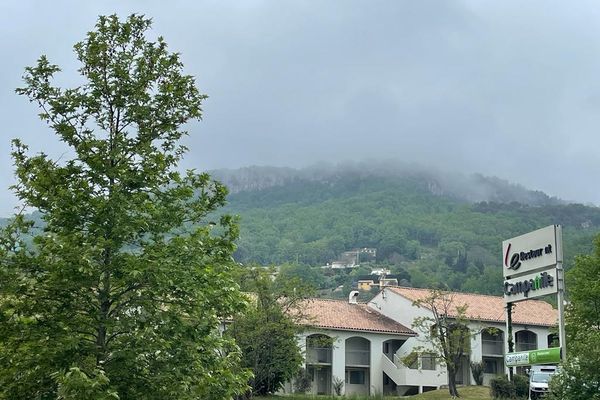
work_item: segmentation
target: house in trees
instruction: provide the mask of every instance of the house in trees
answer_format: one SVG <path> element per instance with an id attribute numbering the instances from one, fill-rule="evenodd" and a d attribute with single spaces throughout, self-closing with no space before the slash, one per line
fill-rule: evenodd
<path id="1" fill-rule="evenodd" d="M 437 388 L 447 384 L 446 368 L 433 353 L 423 352 L 409 365 L 405 365 L 406 357 L 416 348 L 429 346 L 424 338 L 410 328 L 415 318 L 429 315 L 432 311 L 424 307 L 416 307 L 413 303 L 428 296 L 430 291 L 426 289 L 399 287 L 386 287 L 366 304 L 357 303 L 352 293 L 349 301 L 318 299 L 306 300 L 302 306 L 308 318 L 302 323 L 307 326 L 304 333 L 297 338 L 305 352 L 305 367 L 312 381 L 312 394 L 332 394 L 334 382 L 343 381 L 342 391 L 348 394 L 386 394 L 409 395 Z M 482 362 L 484 366 L 484 384 L 496 375 L 505 373 L 504 360 L 506 344 L 505 311 L 503 297 L 449 292 L 455 311 L 457 306 L 465 306 L 467 324 L 472 333 L 469 347 L 457 372 L 456 379 L 459 384 L 474 384 L 469 367 L 469 362 Z M 535 299 L 517 303 L 513 310 L 513 336 L 516 352 L 553 347 L 556 339 L 550 330 L 557 322 L 557 312 L 547 303 Z"/>

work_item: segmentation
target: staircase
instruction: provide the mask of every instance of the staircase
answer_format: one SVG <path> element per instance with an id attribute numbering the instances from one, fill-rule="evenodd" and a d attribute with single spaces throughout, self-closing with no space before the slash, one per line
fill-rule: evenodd
<path id="1" fill-rule="evenodd" d="M 388 358 L 385 354 L 382 354 L 381 364 L 383 372 L 399 386 L 440 386 L 447 383 L 446 375 L 445 371 L 433 370 L 425 370 L 411 369 L 403 365 L 399 360 L 397 355 L 394 355 L 394 362 Z"/>

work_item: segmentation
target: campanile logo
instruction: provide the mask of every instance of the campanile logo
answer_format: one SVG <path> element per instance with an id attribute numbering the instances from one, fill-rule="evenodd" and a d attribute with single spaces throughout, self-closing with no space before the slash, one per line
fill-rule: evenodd
<path id="1" fill-rule="evenodd" d="M 510 264 L 508 259 L 510 252 L 511 247 L 511 243 L 509 243 L 507 247 L 506 253 L 504 259 L 504 264 L 506 268 L 515 270 L 516 271 L 521 265 L 519 253 L 514 253 L 510 259 Z"/>

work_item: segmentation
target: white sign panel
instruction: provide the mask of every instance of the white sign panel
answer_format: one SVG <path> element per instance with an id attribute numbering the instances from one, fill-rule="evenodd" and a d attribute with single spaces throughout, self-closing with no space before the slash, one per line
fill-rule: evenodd
<path id="1" fill-rule="evenodd" d="M 505 279 L 522 275 L 538 270 L 545 269 L 556 264 L 558 261 L 562 261 L 561 227 L 557 225 L 552 225 L 502 242 L 503 250 L 503 270 Z"/>
<path id="2" fill-rule="evenodd" d="M 556 268 L 551 268 L 549 269 L 505 280 L 503 289 L 504 291 L 504 299 L 506 303 L 536 298 L 545 295 L 557 293 L 558 285 L 556 278 Z"/>
<path id="3" fill-rule="evenodd" d="M 505 355 L 505 362 L 507 366 L 529 365 L 529 352 L 521 352 L 519 353 L 510 353 Z"/>

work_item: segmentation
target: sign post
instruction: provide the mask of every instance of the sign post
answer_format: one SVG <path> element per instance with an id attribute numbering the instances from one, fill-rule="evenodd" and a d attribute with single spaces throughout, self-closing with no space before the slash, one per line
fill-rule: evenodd
<path id="1" fill-rule="evenodd" d="M 533 364 L 538 363 L 558 362 L 561 358 L 566 360 L 566 340 L 564 318 L 564 293 L 565 289 L 564 280 L 562 238 L 562 229 L 560 225 L 553 225 L 507 240 L 503 241 L 504 300 L 506 304 L 507 315 L 508 349 L 506 365 L 509 369 L 509 374 L 512 378 L 512 367 L 521 364 L 509 363 L 509 356 L 521 361 L 525 359 L 524 354 L 534 353 L 532 357 L 527 356 L 527 363 L 531 357 L 534 361 Z M 513 353 L 512 326 L 512 309 L 513 303 L 548 295 L 557 293 L 559 320 L 559 340 L 562 351 L 554 351 L 552 360 L 547 362 L 548 358 L 540 357 L 535 352 L 523 353 Z"/>

